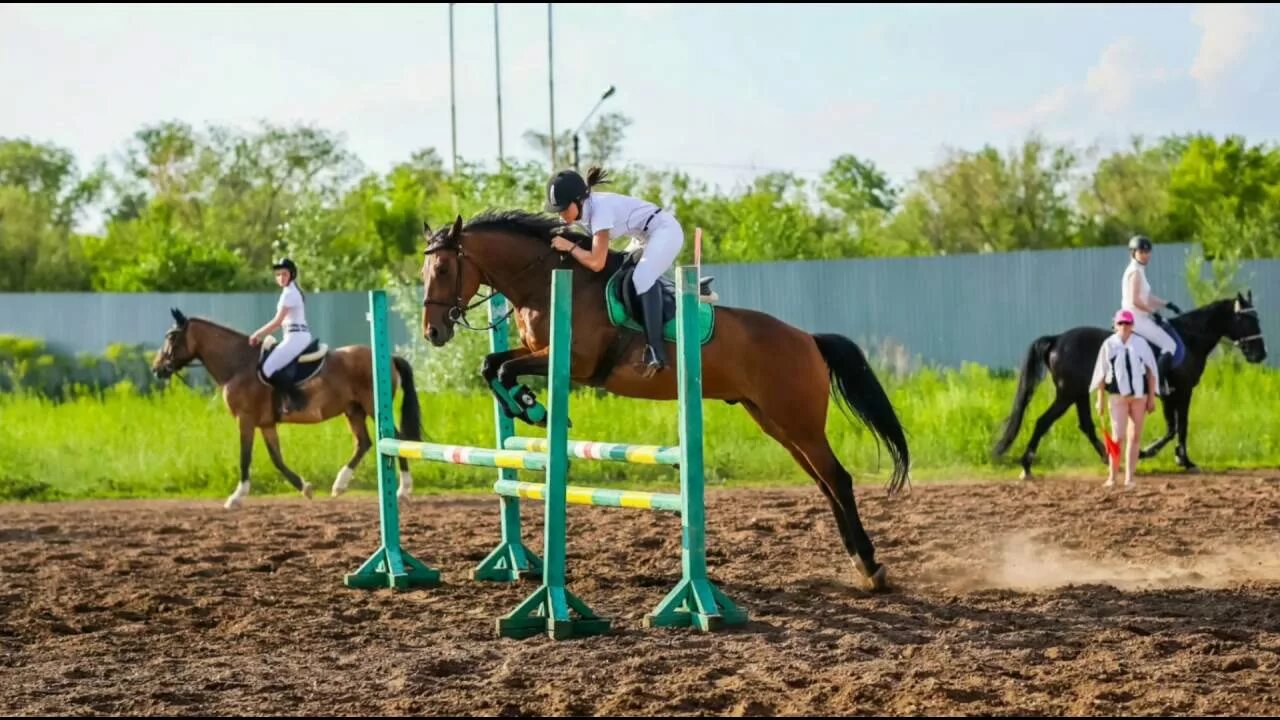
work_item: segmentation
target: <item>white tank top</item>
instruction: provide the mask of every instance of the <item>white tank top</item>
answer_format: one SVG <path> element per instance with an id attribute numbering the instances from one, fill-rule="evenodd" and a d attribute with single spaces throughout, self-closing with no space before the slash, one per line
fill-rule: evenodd
<path id="1" fill-rule="evenodd" d="M 1134 302 L 1134 297 L 1131 290 L 1131 277 L 1136 273 L 1139 278 L 1139 298 L 1144 304 L 1148 304 L 1151 292 L 1151 287 L 1145 274 L 1145 267 L 1134 258 L 1126 269 L 1122 277 L 1122 300 L 1121 307 L 1137 315 L 1149 316 L 1147 312 L 1137 307 Z"/>

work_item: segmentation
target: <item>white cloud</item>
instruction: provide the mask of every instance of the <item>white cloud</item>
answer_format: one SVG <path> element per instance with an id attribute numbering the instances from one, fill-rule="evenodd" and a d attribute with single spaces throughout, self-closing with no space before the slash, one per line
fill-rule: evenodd
<path id="1" fill-rule="evenodd" d="M 996 113 L 995 120 L 997 125 L 1003 128 L 1023 129 L 1040 126 L 1054 119 L 1067 110 L 1072 92 L 1071 87 L 1063 85 L 1056 88 L 1046 93 L 1039 98 L 1029 107 L 1020 111 Z"/>
<path id="2" fill-rule="evenodd" d="M 1002 129 L 1026 130 L 1032 128 L 1044 130 L 1055 121 L 1059 120 L 1076 106 L 1089 101 L 1099 113 L 1111 116 L 1129 109 L 1139 92 L 1152 85 L 1170 80 L 1174 76 L 1166 68 L 1152 67 L 1133 38 L 1124 36 L 1105 47 L 1096 62 L 1086 72 L 1083 82 L 1065 84 L 1052 89 L 1040 96 L 1029 106 L 1018 110 L 998 112 L 993 116 L 996 126 Z"/>
<path id="3" fill-rule="evenodd" d="M 1148 68 L 1137 44 L 1131 37 L 1125 37 L 1114 42 L 1103 50 L 1096 65 L 1089 69 L 1085 82 L 1085 90 L 1096 98 L 1100 111 L 1113 114 L 1127 109 L 1133 100 L 1134 96 L 1142 87 L 1169 80 L 1173 75 L 1165 68 Z"/>
<path id="4" fill-rule="evenodd" d="M 1243 56 L 1262 31 L 1262 18 L 1256 7 L 1243 4 L 1221 4 L 1199 5 L 1192 17 L 1192 22 L 1203 30 L 1199 49 L 1190 69 L 1190 76 L 1200 84 L 1202 89 L 1208 89 Z"/>

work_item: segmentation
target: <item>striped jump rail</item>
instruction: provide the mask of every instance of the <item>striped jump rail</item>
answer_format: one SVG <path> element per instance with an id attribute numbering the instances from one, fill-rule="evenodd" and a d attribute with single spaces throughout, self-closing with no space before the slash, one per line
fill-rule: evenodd
<path id="1" fill-rule="evenodd" d="M 566 486 L 566 501 L 570 504 L 644 509 L 678 513 L 682 513 L 681 498 L 679 494 L 627 491 L 577 486 Z M 546 500 L 546 484 L 508 480 L 497 480 L 494 486 L 495 493 L 502 496 L 542 501 Z"/>
<path id="2" fill-rule="evenodd" d="M 384 454 L 399 457 L 463 465 L 504 468 L 509 469 L 546 470 L 549 458 L 545 452 L 532 452 L 419 442 L 406 441 L 384 438 L 378 442 L 378 451 Z"/>
<path id="3" fill-rule="evenodd" d="M 570 457 L 581 459 L 624 462 L 634 464 L 666 465 L 678 468 L 681 450 L 679 446 L 638 445 L 631 444 L 583 441 L 567 441 L 567 451 Z M 513 436 L 504 439 L 503 443 L 504 449 L 511 450 L 546 453 L 549 449 L 549 442 L 543 438 Z"/>

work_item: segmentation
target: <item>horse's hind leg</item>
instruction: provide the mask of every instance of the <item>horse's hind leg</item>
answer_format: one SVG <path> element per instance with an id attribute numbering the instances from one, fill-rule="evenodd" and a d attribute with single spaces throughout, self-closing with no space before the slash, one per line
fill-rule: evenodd
<path id="1" fill-rule="evenodd" d="M 1105 446 L 1097 435 L 1095 422 L 1091 413 L 1088 397 L 1086 396 L 1076 401 L 1076 406 L 1079 428 L 1095 449 L 1104 463 L 1110 463 L 1106 452 Z"/>
<path id="2" fill-rule="evenodd" d="M 750 401 L 743 401 L 744 406 L 767 433 L 786 447 L 799 464 L 818 484 L 831 506 L 846 552 L 858 573 L 872 590 L 883 590 L 887 588 L 884 566 L 876 562 L 874 547 L 861 522 L 857 509 L 852 477 L 843 467 L 833 452 L 825 435 L 827 393 L 825 384 L 819 397 L 806 397 L 796 388 L 775 388 L 769 395 L 774 396 L 766 407 Z"/>
<path id="3" fill-rule="evenodd" d="M 352 406 L 345 414 L 351 432 L 355 440 L 355 448 L 352 456 L 340 471 L 333 484 L 331 494 L 335 497 L 340 495 L 348 489 L 350 482 L 354 476 L 355 469 L 372 446 L 367 426 L 367 416 L 363 409 L 357 406 Z"/>
<path id="4" fill-rule="evenodd" d="M 812 479 L 827 499 L 837 523 L 838 530 L 842 538 L 850 537 L 845 516 L 836 500 L 835 495 L 810 463 L 807 457 L 789 442 L 780 429 L 761 413 L 758 407 L 750 401 L 744 400 L 740 403 L 764 431 L 773 438 L 788 451 L 796 462 Z M 846 550 L 852 553 L 846 542 Z"/>
<path id="5" fill-rule="evenodd" d="M 306 482 L 286 465 L 280 452 L 278 433 L 275 425 L 270 425 L 261 429 L 271 460 L 275 466 L 297 490 L 301 492 L 309 499 L 313 497 L 314 488 L 310 483 Z"/>
<path id="6" fill-rule="evenodd" d="M 1024 453 L 1020 460 L 1023 469 L 1022 478 L 1026 479 L 1032 476 L 1031 465 L 1040 442 L 1043 437 L 1057 420 L 1069 409 L 1073 402 L 1059 393 L 1055 398 L 1054 402 L 1037 420 L 1032 436 Z"/>

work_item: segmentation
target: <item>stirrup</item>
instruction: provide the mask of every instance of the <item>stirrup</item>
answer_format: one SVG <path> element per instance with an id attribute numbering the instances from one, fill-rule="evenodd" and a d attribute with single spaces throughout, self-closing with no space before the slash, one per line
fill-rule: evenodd
<path id="1" fill-rule="evenodd" d="M 659 357 L 652 345 L 646 345 L 642 358 L 641 371 L 642 376 L 646 378 L 651 378 L 666 367 L 666 363 Z"/>

